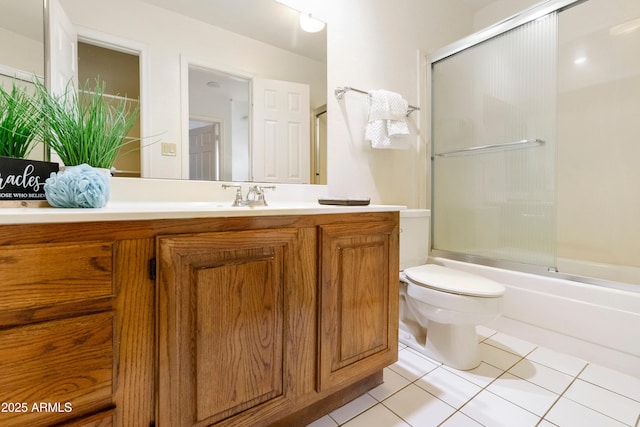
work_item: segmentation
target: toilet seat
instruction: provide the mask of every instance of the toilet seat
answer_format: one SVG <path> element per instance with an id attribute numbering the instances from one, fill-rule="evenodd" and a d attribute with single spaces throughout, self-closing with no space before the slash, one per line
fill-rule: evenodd
<path id="1" fill-rule="evenodd" d="M 414 284 L 440 291 L 454 294 L 490 298 L 501 297 L 505 292 L 505 287 L 499 283 L 481 276 L 456 270 L 446 267 L 434 264 L 420 265 L 422 266 L 411 267 L 404 270 L 405 276 Z"/>

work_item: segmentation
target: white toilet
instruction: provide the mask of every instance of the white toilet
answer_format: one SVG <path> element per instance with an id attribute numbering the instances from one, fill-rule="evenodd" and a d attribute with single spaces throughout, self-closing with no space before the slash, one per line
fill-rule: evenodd
<path id="1" fill-rule="evenodd" d="M 477 275 L 434 264 L 424 264 L 428 258 L 429 220 L 429 210 L 408 210 L 400 212 L 400 263 L 402 271 L 400 277 L 400 342 L 448 366 L 462 370 L 468 370 L 477 367 L 480 362 L 476 326 L 493 319 L 501 313 L 502 297 L 506 290 L 502 284 Z"/>

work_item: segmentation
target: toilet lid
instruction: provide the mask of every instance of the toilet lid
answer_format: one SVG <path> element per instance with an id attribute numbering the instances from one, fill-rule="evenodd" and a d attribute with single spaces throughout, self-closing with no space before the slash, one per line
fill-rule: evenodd
<path id="1" fill-rule="evenodd" d="M 464 295 L 484 297 L 497 297 L 503 295 L 505 291 L 505 287 L 499 283 L 481 276 L 434 264 L 428 264 L 409 268 L 404 270 L 405 275 L 413 282 L 428 287 L 446 292 Z"/>

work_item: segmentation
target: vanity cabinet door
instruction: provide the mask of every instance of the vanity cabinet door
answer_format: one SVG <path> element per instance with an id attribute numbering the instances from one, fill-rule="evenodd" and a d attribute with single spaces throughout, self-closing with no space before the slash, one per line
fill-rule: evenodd
<path id="1" fill-rule="evenodd" d="M 261 414 L 275 414 L 287 407 L 296 391 L 297 372 L 302 369 L 293 358 L 292 329 L 298 328 L 292 319 L 304 316 L 305 308 L 297 296 L 301 287 L 299 262 L 301 258 L 300 229 L 272 229 L 165 236 L 158 238 L 159 344 L 159 426 L 250 425 L 260 425 Z M 242 414 L 252 416 L 242 423 L 237 420 Z M 313 342 L 313 334 L 309 337 L 299 336 L 299 340 Z M 313 332 L 312 323 L 308 321 L 307 329 Z"/>
<path id="2" fill-rule="evenodd" d="M 343 385 L 381 370 L 397 360 L 398 311 L 398 224 L 389 220 L 365 223 L 324 225 L 320 227 L 320 248 L 321 252 L 320 279 L 319 386 L 321 390 Z"/>

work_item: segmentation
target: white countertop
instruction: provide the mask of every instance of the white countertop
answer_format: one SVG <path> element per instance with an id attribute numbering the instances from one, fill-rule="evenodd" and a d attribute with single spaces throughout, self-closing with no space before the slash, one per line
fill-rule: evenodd
<path id="1" fill-rule="evenodd" d="M 276 190 L 271 190 L 266 194 L 269 207 L 231 207 L 236 189 L 224 189 L 223 182 L 128 178 L 115 178 L 110 179 L 111 198 L 105 207 L 96 209 L 39 207 L 3 207 L 0 203 L 0 224 L 60 223 L 137 220 L 258 216 L 328 214 L 365 212 L 403 211 L 405 206 L 387 205 L 347 206 L 320 205 L 316 200 L 327 197 L 328 186 L 314 185 L 276 184 Z M 251 183 L 241 183 L 244 194 Z"/>
<path id="2" fill-rule="evenodd" d="M 158 219 L 195 218 L 258 216 L 293 215 L 331 214 L 346 213 L 401 211 L 405 206 L 387 205 L 347 206 L 321 205 L 316 202 L 274 202 L 265 207 L 231 207 L 231 202 L 113 202 L 107 203 L 106 207 L 95 209 L 37 207 L 11 208 L 0 208 L 0 224 L 30 224 L 84 222 L 101 221 L 145 220 Z"/>

